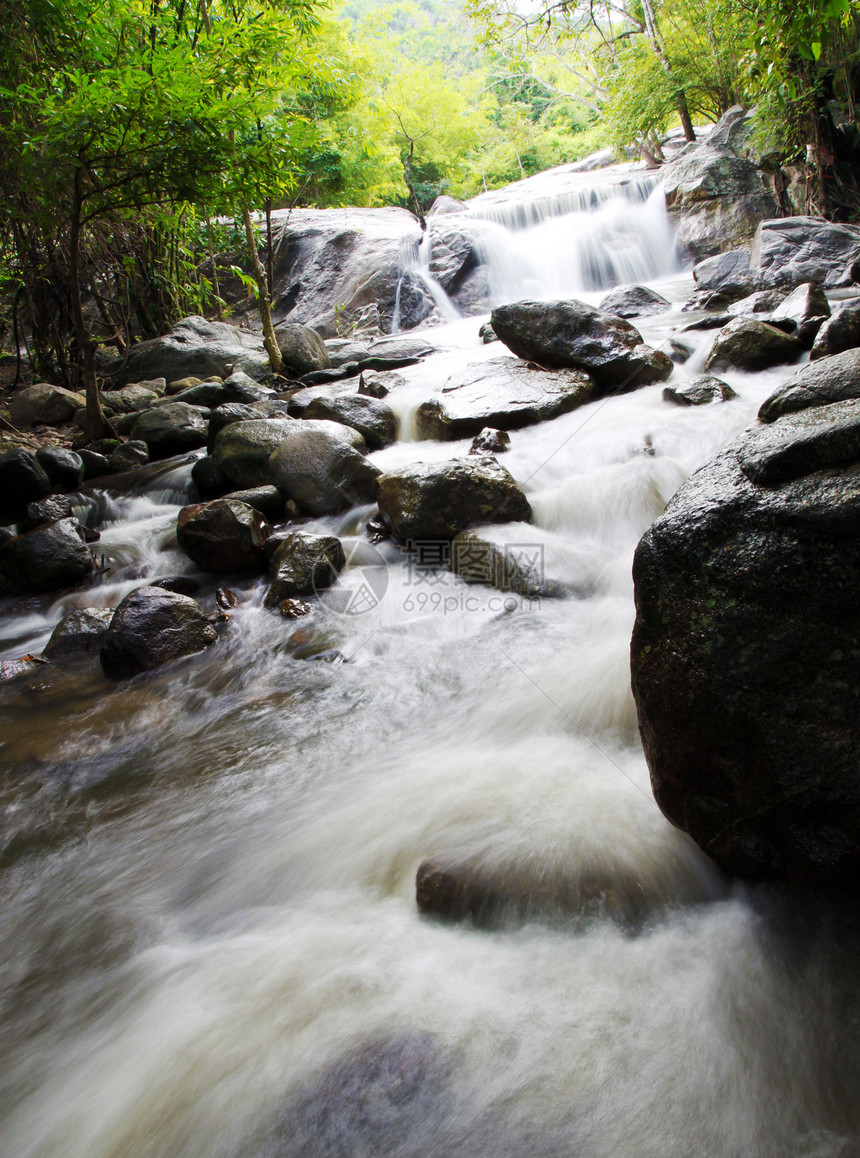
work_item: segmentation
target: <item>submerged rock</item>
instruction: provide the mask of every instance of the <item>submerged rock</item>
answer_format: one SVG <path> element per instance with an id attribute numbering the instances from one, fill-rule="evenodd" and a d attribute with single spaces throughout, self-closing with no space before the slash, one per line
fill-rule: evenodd
<path id="1" fill-rule="evenodd" d="M 100 659 L 103 670 L 110 678 L 128 678 L 145 671 L 153 670 L 173 661 L 198 653 L 216 642 L 217 635 L 199 605 L 189 597 L 155 587 L 141 587 L 132 592 L 122 600 L 115 612 L 100 652 Z"/>
<path id="2" fill-rule="evenodd" d="M 860 613 L 857 595 L 860 572 L 860 400 L 803 411 L 746 433 L 687 481 L 638 546 L 634 564 L 637 616 L 632 645 L 632 680 L 642 737 L 657 802 L 669 819 L 689 833 L 725 872 L 761 879 L 785 878 L 801 885 L 855 888 L 860 881 L 860 714 L 857 709 L 860 680 Z"/>
<path id="3" fill-rule="evenodd" d="M 492 326 L 499 338 L 519 357 L 536 362 L 540 367 L 569 368 L 586 371 L 595 380 L 597 398 L 611 392 L 627 391 L 668 378 L 673 368 L 669 357 L 642 343 L 641 335 L 630 323 L 574 300 L 548 302 L 524 301 L 498 307 L 491 314 Z"/>
<path id="4" fill-rule="evenodd" d="M 112 608 L 93 607 L 77 610 L 65 616 L 54 630 L 44 650 L 45 656 L 52 660 L 68 659 L 99 650 L 104 640 L 114 613 Z"/>
<path id="5" fill-rule="evenodd" d="M 0 545 L 0 574 L 17 591 L 47 592 L 62 590 L 78 583 L 91 574 L 93 563 L 91 552 L 84 541 L 82 532 L 76 519 L 66 517 L 15 537 Z"/>
<path id="6" fill-rule="evenodd" d="M 177 524 L 177 539 L 180 547 L 201 570 L 227 574 L 238 573 L 259 573 L 265 569 L 263 545 L 271 533 L 271 528 L 261 513 L 234 497 L 184 507 L 179 514 Z"/>
<path id="7" fill-rule="evenodd" d="M 719 370 L 731 368 L 747 371 L 763 370 L 779 364 L 793 361 L 800 355 L 802 348 L 799 339 L 755 318 L 741 317 L 729 322 L 718 335 L 705 363 L 705 370 Z"/>
<path id="8" fill-rule="evenodd" d="M 680 406 L 697 406 L 720 402 L 725 402 L 737 397 L 736 393 L 729 384 L 718 378 L 710 375 L 701 375 L 684 385 L 676 388 L 664 388 L 662 396 L 663 400 Z"/>
<path id="9" fill-rule="evenodd" d="M 303 531 L 293 531 L 280 544 L 269 562 L 270 586 L 265 599 L 265 606 L 271 609 L 281 607 L 284 601 L 314 594 L 331 586 L 345 565 L 345 557 L 341 541 L 334 536 L 313 534 Z"/>
<path id="10" fill-rule="evenodd" d="M 449 540 L 469 526 L 486 523 L 527 522 L 531 521 L 531 507 L 526 497 L 507 470 L 493 458 L 478 456 L 438 463 L 417 464 L 382 476 L 379 481 L 378 501 L 382 519 L 393 535 L 401 541 L 422 540 Z"/>
<path id="11" fill-rule="evenodd" d="M 509 450 L 511 439 L 507 432 L 491 427 L 484 427 L 473 440 L 469 451 L 470 455 L 496 455 Z"/>
<path id="12" fill-rule="evenodd" d="M 504 357 L 469 367 L 451 376 L 444 387 L 440 398 L 431 399 L 417 408 L 416 423 L 419 437 L 427 439 L 454 440 L 479 434 L 486 426 L 505 430 L 516 429 L 566 413 L 590 401 L 596 395 L 595 384 L 589 375 L 580 370 L 546 370 Z"/>

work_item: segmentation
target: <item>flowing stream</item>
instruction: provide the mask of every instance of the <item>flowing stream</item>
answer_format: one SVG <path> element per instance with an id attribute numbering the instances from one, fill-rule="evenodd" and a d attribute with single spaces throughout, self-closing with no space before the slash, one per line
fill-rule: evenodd
<path id="1" fill-rule="evenodd" d="M 724 405 L 682 409 L 662 402 L 660 385 L 599 402 L 517 433 L 502 460 L 530 496 L 536 526 L 515 531 L 542 551 L 548 575 L 572 585 L 575 597 L 530 601 L 464 582 L 364 535 L 369 508 L 319 522 L 355 550 L 339 589 L 369 588 L 364 600 L 321 602 L 312 619 L 293 624 L 263 609 L 260 583 L 230 584 L 243 595 L 216 647 L 170 669 L 122 684 L 105 681 L 95 660 L 48 667 L 0 691 L 2 826 L 0 1153 L 6 1158 L 593 1158 L 845 1158 L 859 1153 L 857 927 L 845 913 L 773 890 L 733 886 L 660 814 L 652 799 L 629 686 L 633 551 L 638 539 L 686 477 L 753 419 L 762 399 L 793 370 L 786 367 L 762 375 L 727 374 L 740 398 Z M 106 571 L 98 588 L 0 615 L 0 660 L 39 650 L 70 607 L 114 603 L 143 579 L 195 573 L 173 540 L 174 518 L 190 492 L 190 458 L 139 471 L 100 497 Z M 415 869 L 429 856 L 549 882 L 601 883 L 599 901 L 580 915 L 481 929 L 423 918 L 415 908 Z M 506 354 L 500 345 L 481 346 L 475 318 L 427 331 L 439 353 L 404 372 L 408 384 L 389 396 L 402 421 L 402 441 L 373 457 L 381 467 L 466 454 L 469 444 L 415 442 L 411 414 L 456 366 Z M 667 228 L 656 203 L 626 201 L 624 232 L 638 213 L 643 253 Z M 659 345 L 690 316 L 675 312 L 640 321 L 645 340 Z M 678 304 L 692 286 L 668 263 L 645 271 Z M 532 225 L 561 254 L 571 222 L 560 215 Z M 699 335 L 700 348 L 674 378 L 695 376 L 712 336 Z M 611 903 L 616 893 L 634 899 L 635 919 Z M 543 297 L 565 283 L 549 273 Z M 540 277 L 536 247 L 527 277 Z M 526 233 L 506 236 L 515 251 Z"/>

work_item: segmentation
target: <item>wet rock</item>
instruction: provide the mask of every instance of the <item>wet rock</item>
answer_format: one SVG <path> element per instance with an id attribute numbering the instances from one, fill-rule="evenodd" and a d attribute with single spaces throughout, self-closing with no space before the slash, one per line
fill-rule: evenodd
<path id="1" fill-rule="evenodd" d="M 823 323 L 816 336 L 811 351 L 811 360 L 817 360 L 860 346 L 860 301 L 853 301 L 843 306 L 827 320 Z"/>
<path id="2" fill-rule="evenodd" d="M 490 280 L 488 268 L 483 265 L 473 268 L 459 285 L 451 298 L 462 316 L 471 316 L 486 314 L 491 308 Z"/>
<path id="3" fill-rule="evenodd" d="M 295 419 L 285 418 L 258 419 L 231 423 L 216 434 L 212 452 L 213 462 L 234 485 L 243 488 L 268 485 L 272 482 L 269 469 L 269 460 L 272 454 L 290 433 L 296 424 Z"/>
<path id="4" fill-rule="evenodd" d="M 0 574 L 14 590 L 40 592 L 59 591 L 76 584 L 89 575 L 93 565 L 92 556 L 82 537 L 76 519 L 63 518 L 54 522 L 17 536 L 0 546 Z"/>
<path id="5" fill-rule="evenodd" d="M 758 416 L 763 423 L 772 422 L 784 415 L 816 407 L 860 397 L 860 350 L 847 350 L 804 366 L 767 398 L 760 408 Z"/>
<path id="6" fill-rule="evenodd" d="M 380 472 L 355 446 L 356 439 L 364 446 L 364 439 L 352 428 L 333 422 L 306 419 L 296 422 L 287 430 L 268 462 L 269 479 L 285 496 L 294 500 L 302 510 L 316 517 L 338 513 L 360 503 L 373 501 Z"/>
<path id="7" fill-rule="evenodd" d="M 149 450 L 150 457 L 155 460 L 198 448 L 206 445 L 208 429 L 208 414 L 183 402 L 171 401 L 144 412 L 136 420 L 131 432 L 132 440 L 145 442 Z"/>
<path id="8" fill-rule="evenodd" d="M 664 388 L 662 396 L 664 401 L 681 406 L 698 406 L 721 402 L 725 402 L 737 397 L 736 392 L 725 381 L 710 375 L 701 375 L 684 385 L 677 388 Z"/>
<path id="9" fill-rule="evenodd" d="M 727 306 L 726 313 L 731 317 L 748 316 L 758 314 L 769 314 L 779 306 L 785 299 L 785 294 L 779 290 L 768 289 L 757 291 Z"/>
<path id="10" fill-rule="evenodd" d="M 485 426 L 473 440 L 469 450 L 469 454 L 488 455 L 494 455 L 505 452 L 510 446 L 510 435 L 504 431 Z"/>
<path id="11" fill-rule="evenodd" d="M 628 318 L 661 313 L 671 309 L 673 305 L 661 295 L 646 287 L 638 285 L 625 285 L 616 287 L 599 302 L 598 309 L 622 318 Z"/>
<path id="12" fill-rule="evenodd" d="M 394 537 L 402 541 L 421 540 L 449 540 L 466 528 L 476 524 L 531 521 L 531 508 L 526 497 L 507 470 L 494 459 L 474 457 L 438 463 L 417 464 L 382 476 L 379 481 L 378 499 L 381 516 Z"/>
<path id="13" fill-rule="evenodd" d="M 77 452 L 82 461 L 84 468 L 84 478 L 88 481 L 94 478 L 100 478 L 110 473 L 110 466 L 108 457 L 105 455 L 86 448 L 84 448 Z"/>
<path id="14" fill-rule="evenodd" d="M 63 494 L 61 495 L 51 495 L 35 503 L 28 504 L 18 524 L 21 531 L 27 531 L 61 519 L 72 518 L 81 523 L 97 521 L 98 505 L 93 498 L 79 494 Z"/>
<path id="15" fill-rule="evenodd" d="M 831 223 L 821 218 L 798 216 L 763 220 L 758 226 L 751 250 L 751 266 L 758 269 L 776 284 L 798 285 L 811 281 L 831 288 L 852 284 L 851 267 L 860 256 L 860 226 Z"/>
<path id="16" fill-rule="evenodd" d="M 117 608 L 100 652 L 100 659 L 103 670 L 110 678 L 128 678 L 145 671 L 153 670 L 173 661 L 198 653 L 216 642 L 217 634 L 196 602 L 189 597 L 151 586 L 138 588 L 123 599 Z"/>
<path id="17" fill-rule="evenodd" d="M 284 514 L 284 498 L 275 486 L 262 486 L 238 491 L 232 491 L 223 496 L 226 499 L 234 500 L 245 504 L 257 511 L 270 523 L 278 523 L 282 521 Z"/>
<path id="18" fill-rule="evenodd" d="M 301 376 L 298 381 L 306 386 L 325 385 L 340 382 L 345 383 L 347 379 L 359 376 L 360 372 L 360 363 L 354 361 L 336 369 L 323 370 L 310 372 Z"/>
<path id="19" fill-rule="evenodd" d="M 124 367 L 116 372 L 114 379 L 118 382 L 135 382 L 141 379 L 163 377 L 173 385 L 179 380 L 194 376 L 201 382 L 209 381 L 216 376 L 223 379 L 240 369 L 258 381 L 272 373 L 260 336 L 227 323 L 210 321 L 198 316 L 190 316 L 181 321 L 165 336 L 135 344 L 128 350 Z"/>
<path id="20" fill-rule="evenodd" d="M 822 288 L 818 284 L 806 283 L 797 287 L 773 312 L 770 319 L 771 324 L 778 325 L 783 322 L 793 322 L 796 327 L 794 332 L 801 344 L 807 349 L 811 347 L 818 331 L 831 312 L 828 300 Z"/>
<path id="21" fill-rule="evenodd" d="M 509 430 L 556 417 L 590 401 L 595 395 L 594 383 L 589 375 L 579 370 L 546 370 L 505 357 L 471 366 L 449 378 L 443 389 L 441 398 L 428 400 L 417 409 L 416 422 L 419 437 L 427 439 L 452 440 L 477 435 L 486 426 Z"/>
<path id="22" fill-rule="evenodd" d="M 548 302 L 518 302 L 496 308 L 490 316 L 493 328 L 502 341 L 519 357 L 536 362 L 540 367 L 569 368 L 586 371 L 595 380 L 596 398 L 612 392 L 626 391 L 666 379 L 673 371 L 669 357 L 643 344 L 639 332 L 628 322 L 590 307 L 577 300 Z"/>
<path id="23" fill-rule="evenodd" d="M 303 417 L 308 407 L 318 399 L 333 399 L 345 394 L 354 394 L 356 385 L 352 382 L 341 384 L 324 384 L 300 389 L 291 394 L 288 402 L 289 414 L 293 417 Z"/>
<path id="24" fill-rule="evenodd" d="M 462 221 L 453 221 L 445 215 L 428 220 L 428 234 L 431 247 L 430 254 L 430 272 L 446 293 L 452 298 L 480 263 L 480 258 L 475 245 L 475 240 L 468 225 Z"/>
<path id="25" fill-rule="evenodd" d="M 405 384 L 406 380 L 403 376 L 393 371 L 383 372 L 366 370 L 361 373 L 359 382 L 358 393 L 364 396 L 380 399 L 385 398 L 392 390 Z"/>
<path id="26" fill-rule="evenodd" d="M 857 793 L 860 734 L 857 693 L 860 682 L 860 613 L 856 596 L 860 564 L 860 453 L 858 400 L 778 419 L 763 437 L 761 426 L 744 435 L 687 481 L 638 546 L 634 566 L 637 618 L 632 645 L 632 675 L 642 737 L 657 801 L 668 817 L 691 835 L 726 872 L 759 879 L 785 878 L 802 885 L 855 888 L 860 880 L 860 804 Z M 835 434 L 827 435 L 826 424 L 832 414 Z M 754 476 L 779 485 L 757 486 Z"/>
<path id="27" fill-rule="evenodd" d="M 718 370 L 731 368 L 748 371 L 762 370 L 778 364 L 793 361 L 800 355 L 802 348 L 798 339 L 764 322 L 751 318 L 737 318 L 725 326 L 717 337 L 705 363 L 705 370 Z"/>
<path id="28" fill-rule="evenodd" d="M 270 586 L 265 599 L 265 606 L 270 609 L 277 608 L 286 600 L 314 594 L 331 586 L 345 565 L 345 555 L 339 539 L 330 535 L 318 535 L 296 530 L 292 532 L 282 541 L 269 562 Z"/>
<path id="29" fill-rule="evenodd" d="M 460 532 L 453 540 L 449 556 L 449 569 L 468 582 L 484 584 L 505 592 L 512 592 L 530 599 L 542 597 L 562 597 L 570 593 L 563 585 L 550 579 L 546 569 L 546 560 L 542 544 L 535 541 L 534 533 L 526 525 L 510 524 L 503 527 L 490 527 Z"/>
<path id="30" fill-rule="evenodd" d="M 51 492 L 51 483 L 48 475 L 33 453 L 23 448 L 5 452 L 0 458 L 0 516 L 15 515 L 28 504 L 41 499 Z"/>
<path id="31" fill-rule="evenodd" d="M 122 437 L 126 437 L 130 434 L 138 416 L 138 412 L 132 412 L 124 414 L 116 415 L 111 416 L 111 423 L 116 433 Z M 86 426 L 85 412 L 78 412 L 83 414 L 83 418 L 80 424 L 83 430 Z"/>
<path id="32" fill-rule="evenodd" d="M 240 605 L 242 601 L 240 596 L 230 588 L 218 588 L 215 592 L 215 601 L 218 608 L 223 611 L 228 611 L 234 609 Z"/>
<path id="33" fill-rule="evenodd" d="M 58 447 L 41 447 L 36 452 L 36 459 L 48 475 L 53 491 L 76 491 L 84 480 L 84 463 L 80 455 L 74 451 Z"/>
<path id="34" fill-rule="evenodd" d="M 331 369 L 332 365 L 326 346 L 318 333 L 307 326 L 292 322 L 288 322 L 277 327 L 275 332 L 281 354 L 286 368 L 299 375 L 314 371 Z"/>
<path id="35" fill-rule="evenodd" d="M 121 439 L 111 437 L 92 441 L 89 445 L 89 449 L 94 452 L 109 458 L 112 453 L 122 444 Z"/>
<path id="36" fill-rule="evenodd" d="M 278 610 L 283 618 L 290 620 L 301 618 L 311 613 L 312 609 L 310 605 L 302 600 L 295 598 L 289 598 L 283 600 L 278 606 Z"/>
<path id="37" fill-rule="evenodd" d="M 10 419 L 15 426 L 25 428 L 37 425 L 53 425 L 69 421 L 77 410 L 87 404 L 83 394 L 70 391 L 64 388 L 45 383 L 38 383 L 23 388 L 13 393 L 9 401 Z"/>
<path id="38" fill-rule="evenodd" d="M 100 650 L 114 613 L 112 608 L 93 607 L 74 611 L 64 617 L 54 630 L 44 650 L 45 656 L 51 660 L 69 659 L 84 654 Z"/>
<path id="39" fill-rule="evenodd" d="M 377 450 L 392 444 L 397 438 L 397 418 L 393 411 L 383 401 L 356 394 L 334 397 L 319 397 L 309 403 L 303 413 L 303 418 L 329 420 L 352 428 L 361 434 L 370 450 Z"/>
<path id="40" fill-rule="evenodd" d="M 220 430 L 233 423 L 243 421 L 255 421 L 260 420 L 262 414 L 251 405 L 240 403 L 228 403 L 217 408 L 210 413 L 208 424 L 207 449 L 211 452 L 216 437 Z"/>
<path id="41" fill-rule="evenodd" d="M 159 393 L 136 384 L 127 386 L 118 391 L 101 391 L 102 406 L 113 415 L 125 414 L 147 409 L 159 400 Z"/>
<path id="42" fill-rule="evenodd" d="M 121 473 L 148 464 L 150 456 L 148 444 L 141 440 L 130 440 L 116 449 L 110 457 L 109 466 L 111 473 Z"/>
<path id="43" fill-rule="evenodd" d="M 358 363 L 369 356 L 369 350 L 366 345 L 351 339 L 334 338 L 325 340 L 325 345 L 332 368 L 339 368 L 352 363 Z"/>
<path id="44" fill-rule="evenodd" d="M 499 340 L 490 322 L 485 322 L 479 329 L 479 336 L 481 339 L 483 344 L 489 344 L 495 341 Z"/>
<path id="45" fill-rule="evenodd" d="M 179 514 L 177 524 L 177 539 L 180 547 L 201 570 L 219 573 L 259 573 L 265 569 L 263 546 L 272 529 L 258 510 L 234 498 L 222 498 L 206 503 L 184 507 Z"/>
<path id="46" fill-rule="evenodd" d="M 160 400 L 159 405 L 166 406 L 181 402 L 191 406 L 209 408 L 215 408 L 229 404 L 251 404 L 271 397 L 272 391 L 261 386 L 243 372 L 231 376 L 223 382 L 209 381 L 187 388 L 171 397 Z"/>
<path id="47" fill-rule="evenodd" d="M 206 500 L 223 496 L 231 490 L 233 483 L 218 467 L 211 455 L 205 455 L 194 463 L 190 474 L 201 499 Z"/>
<path id="48" fill-rule="evenodd" d="M 4 660 L 0 661 L 0 685 L 12 682 L 35 671 L 41 666 L 43 661 L 39 657 L 31 656 L 26 656 L 20 659 Z"/>
<path id="49" fill-rule="evenodd" d="M 200 584 L 195 580 L 189 576 L 173 576 L 154 580 L 149 583 L 150 586 L 188 596 L 196 594 L 200 589 Z"/>
<path id="50" fill-rule="evenodd" d="M 373 341 L 368 348 L 372 360 L 378 360 L 386 362 L 408 362 L 418 361 L 434 353 L 434 346 L 424 337 L 420 335 L 398 334 Z M 388 367 L 376 367 L 380 369 Z M 394 369 L 399 367 L 389 367 Z M 370 369 L 375 367 L 366 367 Z"/>
<path id="51" fill-rule="evenodd" d="M 748 249 L 737 249 L 715 255 L 697 263 L 693 268 L 693 278 L 702 289 L 711 290 L 720 289 L 724 283 L 733 283 L 738 274 L 748 272 L 750 265 L 750 258 Z"/>

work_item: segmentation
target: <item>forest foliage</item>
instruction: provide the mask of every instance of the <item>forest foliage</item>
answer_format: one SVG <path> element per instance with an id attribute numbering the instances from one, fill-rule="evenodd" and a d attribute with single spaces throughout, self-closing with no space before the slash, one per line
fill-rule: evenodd
<path id="1" fill-rule="evenodd" d="M 330 7 L 316 0 L 1 0 L 6 35 L 0 53 L 0 292 L 8 305 L 10 347 L 26 341 L 36 373 L 89 390 L 92 432 L 102 428 L 95 386 L 95 348 L 154 336 L 184 313 L 221 311 L 219 275 L 241 272 L 222 256 L 248 250 L 242 276 L 264 309 L 270 290 L 256 232 L 273 206 L 402 205 L 422 215 L 439 193 L 465 198 L 605 147 L 659 164 L 661 135 L 675 125 L 692 137 L 694 123 L 713 122 L 734 103 L 757 106 L 759 137 L 778 160 L 806 163 L 819 173 L 834 163 L 843 144 L 856 144 L 860 56 L 860 0 L 764 0 L 390 0 L 341 0 Z M 844 204 L 815 206 L 847 216 L 857 211 L 850 198 Z"/>

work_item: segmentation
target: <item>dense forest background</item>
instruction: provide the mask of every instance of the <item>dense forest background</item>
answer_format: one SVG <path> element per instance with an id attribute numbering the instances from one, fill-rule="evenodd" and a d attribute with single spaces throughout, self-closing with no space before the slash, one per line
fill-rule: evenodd
<path id="1" fill-rule="evenodd" d="M 736 102 L 756 107 L 759 151 L 777 165 L 791 160 L 809 168 L 810 211 L 850 220 L 859 208 L 854 175 L 860 66 L 860 0 L 828 0 L 797 7 L 792 0 L 620 0 L 616 3 L 515 0 L 353 0 L 332 6 L 301 0 L 0 0 L 5 34 L 0 56 L 0 282 L 5 346 L 17 350 L 25 339 L 34 372 L 88 392 L 92 433 L 99 429 L 95 358 L 99 342 L 119 348 L 162 332 L 184 313 L 223 311 L 219 275 L 240 275 L 265 309 L 270 289 L 258 242 L 268 210 L 286 206 L 401 205 L 421 216 L 441 193 L 463 199 L 605 147 L 659 165 L 661 135 L 676 125 L 692 140 L 695 125 L 714 121 Z"/>

